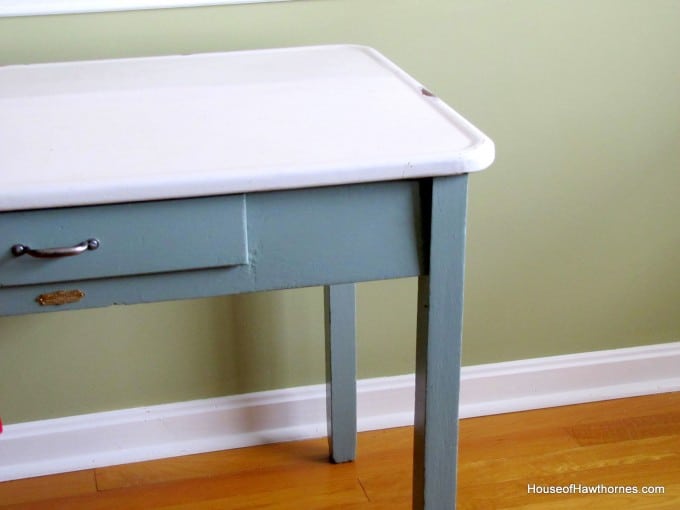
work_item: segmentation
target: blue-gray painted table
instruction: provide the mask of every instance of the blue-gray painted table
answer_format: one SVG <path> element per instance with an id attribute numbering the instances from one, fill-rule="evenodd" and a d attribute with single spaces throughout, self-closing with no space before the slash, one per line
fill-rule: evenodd
<path id="1" fill-rule="evenodd" d="M 198 56 L 10 67 L 0 70 L 0 97 L 8 105 L 0 125 L 3 171 L 0 186 L 0 316 L 325 285 L 329 431 L 332 461 L 342 462 L 354 459 L 356 430 L 354 282 L 418 276 L 418 295 L 413 509 L 455 509 L 458 414 L 467 187 L 468 173 L 486 168 L 494 158 L 491 141 L 375 50 L 348 45 Z"/>

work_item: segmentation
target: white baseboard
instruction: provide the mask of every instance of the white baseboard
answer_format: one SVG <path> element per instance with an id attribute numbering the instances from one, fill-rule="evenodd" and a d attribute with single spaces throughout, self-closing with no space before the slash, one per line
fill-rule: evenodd
<path id="1" fill-rule="evenodd" d="M 190 454 L 268 443 L 325 436 L 325 385 L 315 385 L 235 396 L 131 409 L 9 425 L 0 436 L 0 481 Z M 460 412 L 462 418 L 680 390 L 680 342 L 666 344 L 463 367 Z M 358 429 L 362 431 L 409 425 L 413 424 L 414 379 L 412 375 L 362 380 L 358 382 Z"/>

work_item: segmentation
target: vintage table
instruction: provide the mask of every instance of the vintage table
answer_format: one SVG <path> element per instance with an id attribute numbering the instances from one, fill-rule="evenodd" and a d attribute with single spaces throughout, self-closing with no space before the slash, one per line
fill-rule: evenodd
<path id="1" fill-rule="evenodd" d="M 334 462 L 353 460 L 356 434 L 354 324 L 354 282 L 419 275 L 417 335 L 413 509 L 441 510 L 455 508 L 459 382 L 463 285 L 467 173 L 487 168 L 494 158 L 494 143 L 437 97 L 372 48 L 338 45 L 195 55 L 0 67 L 0 316 L 320 285 L 325 285 L 330 454 Z"/>

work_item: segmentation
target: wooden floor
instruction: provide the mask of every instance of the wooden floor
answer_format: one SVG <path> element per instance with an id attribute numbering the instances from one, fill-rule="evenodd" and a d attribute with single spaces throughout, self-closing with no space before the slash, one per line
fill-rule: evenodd
<path id="1" fill-rule="evenodd" d="M 461 448 L 458 509 L 627 509 L 680 509 L 680 392 L 463 420 L 461 424 Z M 357 462 L 333 466 L 326 461 L 327 444 L 323 439 L 279 444 L 71 473 L 0 484 L 0 509 L 88 509 L 143 510 L 288 509 L 404 510 L 410 507 L 412 429 L 402 428 L 360 434 Z M 535 492 L 568 486 L 604 491 L 609 487 L 642 491 L 643 487 L 662 487 L 664 494 L 540 494 Z"/>

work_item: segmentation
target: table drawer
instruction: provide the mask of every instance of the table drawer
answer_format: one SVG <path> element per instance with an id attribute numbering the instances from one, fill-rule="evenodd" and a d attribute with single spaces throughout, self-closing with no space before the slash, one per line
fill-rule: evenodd
<path id="1" fill-rule="evenodd" d="M 246 227 L 246 207 L 244 194 L 212 197 L 28 211 L 0 213 L 0 286 L 11 286 L 186 270 L 247 264 L 248 258 Z M 73 250 L 83 252 L 76 255 L 41 258 L 33 255 L 55 255 L 53 248 L 73 247 L 92 239 L 98 241 L 87 248 Z M 23 245 L 24 254 L 16 255 L 23 250 L 12 247 Z M 28 254 L 29 249 L 40 251 Z"/>

